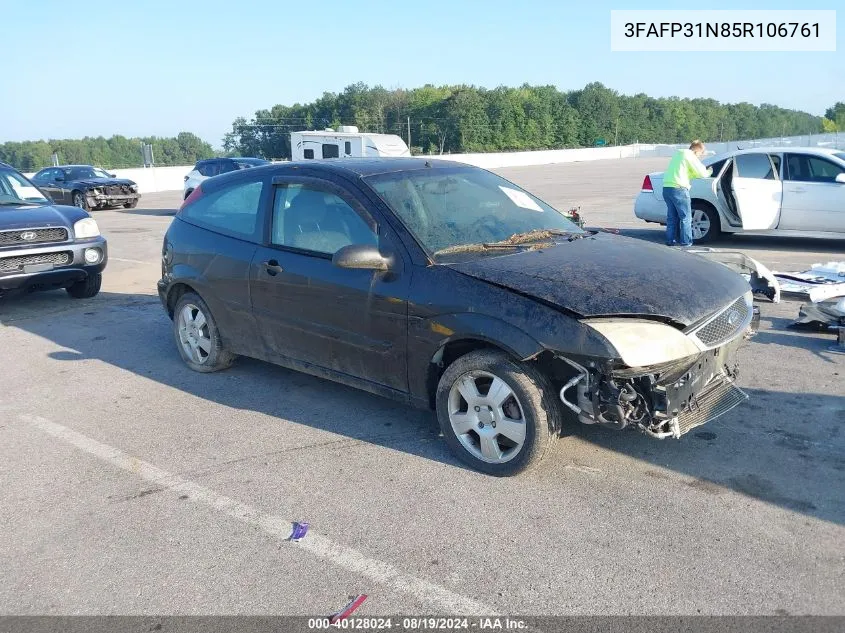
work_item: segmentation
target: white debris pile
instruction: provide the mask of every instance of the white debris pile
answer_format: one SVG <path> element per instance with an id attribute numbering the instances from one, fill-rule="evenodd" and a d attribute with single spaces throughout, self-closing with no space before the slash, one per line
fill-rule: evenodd
<path id="1" fill-rule="evenodd" d="M 780 284 L 782 293 L 809 298 L 811 303 L 802 305 L 799 310 L 799 317 L 793 325 L 820 325 L 837 327 L 845 324 L 845 261 L 815 264 L 808 270 L 800 272 L 774 273 Z"/>

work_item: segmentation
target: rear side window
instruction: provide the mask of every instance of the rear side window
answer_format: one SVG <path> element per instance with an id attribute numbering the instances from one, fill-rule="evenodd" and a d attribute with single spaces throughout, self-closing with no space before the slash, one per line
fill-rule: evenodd
<path id="1" fill-rule="evenodd" d="M 737 177 L 759 179 L 772 180 L 776 179 L 774 169 L 768 155 L 764 154 L 741 154 L 735 157 Z"/>
<path id="2" fill-rule="evenodd" d="M 195 225 L 243 239 L 254 239 L 257 233 L 261 197 L 264 185 L 263 181 L 252 180 L 233 183 L 223 188 L 203 194 L 196 200 L 181 210 L 179 216 Z"/>
<path id="3" fill-rule="evenodd" d="M 339 146 L 334 144 L 322 144 L 322 156 L 324 159 L 335 158 L 339 158 Z"/>
<path id="4" fill-rule="evenodd" d="M 238 170 L 237 164 L 233 161 L 229 160 L 223 160 L 219 161 L 221 166 L 219 174 L 226 173 Z"/>
<path id="5" fill-rule="evenodd" d="M 220 173 L 218 161 L 208 161 L 203 163 L 198 164 L 197 169 L 202 176 L 211 177 L 219 174 Z"/>

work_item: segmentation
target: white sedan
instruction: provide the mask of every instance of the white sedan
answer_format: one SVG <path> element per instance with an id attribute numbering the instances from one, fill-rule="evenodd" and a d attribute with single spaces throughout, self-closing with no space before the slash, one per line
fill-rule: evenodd
<path id="1" fill-rule="evenodd" d="M 702 162 L 713 169 L 712 177 L 693 180 L 691 190 L 693 240 L 697 243 L 711 242 L 722 233 L 738 233 L 800 237 L 845 238 L 845 151 L 825 148 L 779 148 L 744 149 L 706 158 Z M 646 221 L 665 225 L 667 212 L 662 192 L 663 171 L 646 175 L 634 207 L 635 216 Z"/>

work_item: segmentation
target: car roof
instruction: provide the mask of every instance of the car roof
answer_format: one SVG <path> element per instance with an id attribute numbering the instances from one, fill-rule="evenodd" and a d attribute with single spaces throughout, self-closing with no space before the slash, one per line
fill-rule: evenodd
<path id="1" fill-rule="evenodd" d="M 799 147 L 779 146 L 762 146 L 754 147 L 744 148 L 730 152 L 730 154 L 739 154 L 759 152 L 768 153 L 782 153 L 786 152 L 793 153 L 800 153 L 820 155 L 831 155 L 843 151 L 834 148 L 820 147 Z"/>
<path id="2" fill-rule="evenodd" d="M 471 167 L 467 164 L 449 160 L 433 159 L 428 159 L 421 157 L 374 157 L 370 158 L 347 158 L 312 160 L 304 160 L 273 164 L 269 166 L 259 167 L 258 169 L 280 168 L 285 171 L 306 167 L 312 170 L 319 170 L 329 172 L 343 172 L 352 173 L 362 177 L 380 174 L 419 170 L 426 168 Z"/>

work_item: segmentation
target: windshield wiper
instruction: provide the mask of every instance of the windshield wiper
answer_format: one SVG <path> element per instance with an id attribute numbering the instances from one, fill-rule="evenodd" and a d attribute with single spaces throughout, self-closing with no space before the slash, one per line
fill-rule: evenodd
<path id="1" fill-rule="evenodd" d="M 22 200 L 10 201 L 0 201 L 0 206 L 20 206 L 35 205 L 43 201 L 41 200 L 37 201 L 39 202 Z M 44 199 L 43 202 L 47 202 Z"/>
<path id="2" fill-rule="evenodd" d="M 477 252 L 486 250 L 499 248 L 508 249 L 518 248 L 521 246 L 517 244 L 499 243 L 472 243 L 468 244 L 459 244 L 441 249 L 432 253 L 433 256 L 438 256 L 442 255 L 466 252 Z"/>
<path id="3" fill-rule="evenodd" d="M 529 231 L 520 233 L 516 233 L 504 240 L 487 245 L 487 246 L 496 245 L 519 245 L 541 240 L 546 240 L 552 237 L 567 237 L 571 240 L 586 237 L 583 233 L 551 228 L 552 229 L 536 229 Z"/>

